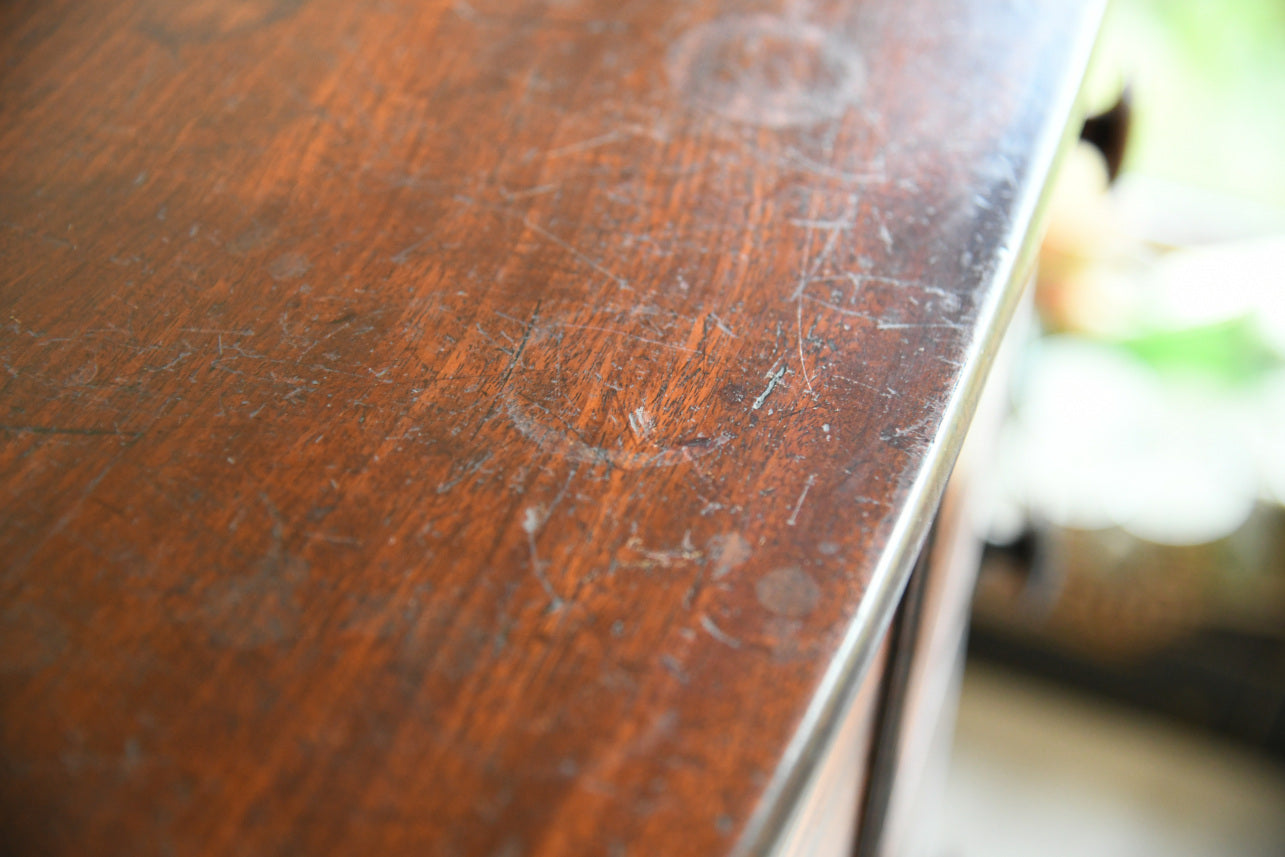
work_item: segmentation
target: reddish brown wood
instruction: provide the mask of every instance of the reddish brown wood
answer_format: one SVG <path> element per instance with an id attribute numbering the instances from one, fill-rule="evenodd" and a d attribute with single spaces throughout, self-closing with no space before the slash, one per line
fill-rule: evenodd
<path id="1" fill-rule="evenodd" d="M 849 691 L 823 682 L 854 622 L 887 622 L 858 612 L 881 557 L 912 555 L 918 537 L 1003 315 L 1001 298 L 1080 71 L 1094 11 L 1068 3 L 752 3 L 258 0 L 12 0 L 0 6 L 0 847 L 13 854 L 711 854 L 764 841 L 750 818 L 813 764 L 781 768 L 809 705 Z"/>

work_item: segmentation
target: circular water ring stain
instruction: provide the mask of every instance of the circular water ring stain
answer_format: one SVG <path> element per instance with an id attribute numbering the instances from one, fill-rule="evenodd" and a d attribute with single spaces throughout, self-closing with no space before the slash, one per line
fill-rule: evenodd
<path id="1" fill-rule="evenodd" d="M 817 26 L 763 14 L 719 18 L 684 34 L 669 51 L 667 68 L 672 84 L 688 101 L 732 121 L 771 128 L 788 128 L 837 119 L 858 96 L 865 79 L 864 68 L 854 48 Z"/>

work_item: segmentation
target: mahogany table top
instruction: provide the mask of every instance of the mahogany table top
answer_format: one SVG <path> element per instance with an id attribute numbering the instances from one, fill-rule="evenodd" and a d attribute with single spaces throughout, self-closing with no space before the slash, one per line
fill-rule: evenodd
<path id="1" fill-rule="evenodd" d="M 11 0 L 0 5 L 0 836 L 6 853 L 614 855 L 750 853 L 769 848 L 882 634 L 936 503 L 1012 300 L 1042 188 L 1068 126 L 1099 14 L 1096 4 L 972 0 L 950 3 L 406 0 Z"/>

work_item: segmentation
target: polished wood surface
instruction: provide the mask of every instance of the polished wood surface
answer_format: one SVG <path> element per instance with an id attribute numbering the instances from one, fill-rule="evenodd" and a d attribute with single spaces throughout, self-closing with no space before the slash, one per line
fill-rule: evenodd
<path id="1" fill-rule="evenodd" d="M 1071 107 L 1097 11 L 1089 3 L 838 3 L 239 0 L 6 0 L 0 10 L 0 851 L 16 854 L 211 854 L 672 855 L 764 850 L 836 729 L 912 562 L 1008 308 L 1019 249 Z"/>

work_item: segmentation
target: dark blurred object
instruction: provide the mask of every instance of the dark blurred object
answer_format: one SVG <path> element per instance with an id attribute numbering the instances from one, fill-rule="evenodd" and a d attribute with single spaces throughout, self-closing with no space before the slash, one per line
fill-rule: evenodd
<path id="1" fill-rule="evenodd" d="M 1086 120 L 1081 131 L 1081 139 L 1098 149 L 1105 159 L 1109 181 L 1114 181 L 1119 174 L 1123 163 L 1128 141 L 1132 115 L 1132 91 L 1126 85 L 1113 107 Z"/>
<path id="2" fill-rule="evenodd" d="M 1158 603 L 1138 597 L 1136 578 L 1076 577 L 1041 620 L 1011 621 L 1019 612 L 1004 610 L 1013 603 L 995 590 L 1038 591 L 1040 581 L 1017 582 L 1030 571 L 1024 556 L 1010 547 L 989 546 L 983 564 L 979 601 L 969 645 L 970 654 L 1056 679 L 1067 684 L 1228 736 L 1285 764 L 1285 627 L 1234 627 L 1196 622 L 1185 628 L 1192 602 L 1180 598 Z M 1091 621 L 1109 635 L 1128 637 L 1157 631 L 1168 625 L 1167 633 L 1133 651 L 1112 653 L 1066 644 L 1067 637 Z"/>

